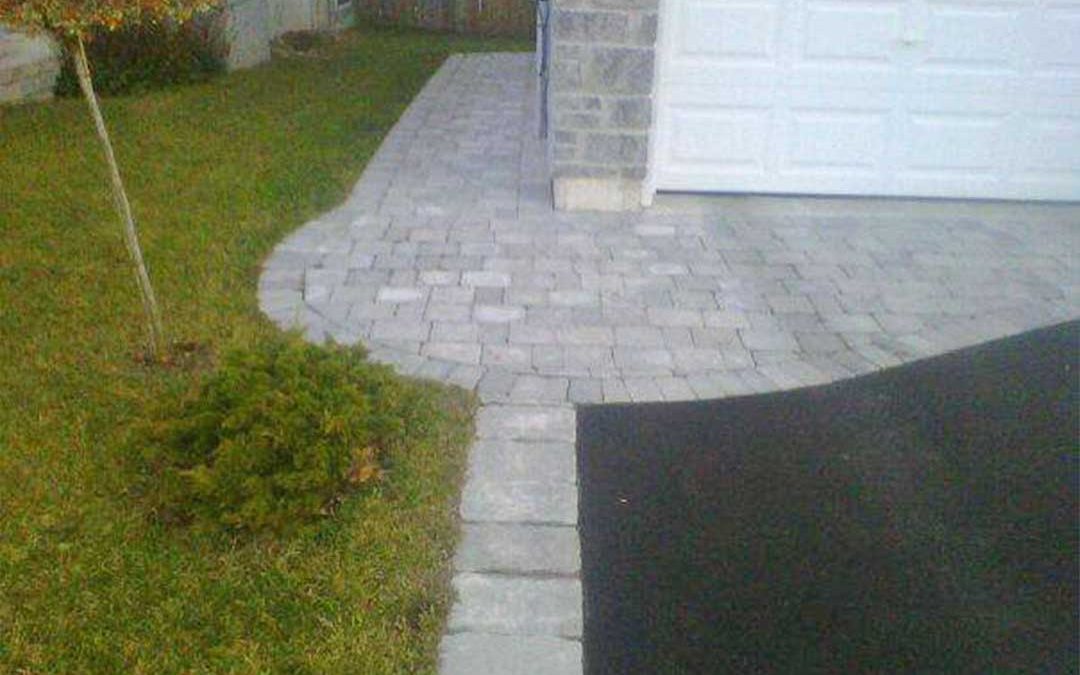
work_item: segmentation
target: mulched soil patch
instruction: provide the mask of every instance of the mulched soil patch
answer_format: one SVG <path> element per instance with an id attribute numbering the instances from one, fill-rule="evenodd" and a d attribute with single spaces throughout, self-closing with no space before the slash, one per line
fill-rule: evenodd
<path id="1" fill-rule="evenodd" d="M 837 384 L 777 394 L 683 404 L 591 406 L 578 409 L 578 445 L 585 602 L 585 656 L 587 674 L 684 673 L 1069 673 L 1078 671 L 1078 482 L 1078 365 L 1080 322 L 1072 322 Z"/>

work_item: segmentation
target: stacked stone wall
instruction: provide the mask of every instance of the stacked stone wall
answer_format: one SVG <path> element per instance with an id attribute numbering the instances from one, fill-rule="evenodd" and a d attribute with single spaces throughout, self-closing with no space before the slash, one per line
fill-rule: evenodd
<path id="1" fill-rule="evenodd" d="M 594 208 L 619 210 L 640 207 L 643 184 L 647 170 L 657 28 L 657 0 L 554 0 L 550 29 L 551 67 L 548 95 L 552 168 L 557 207 L 567 209 Z"/>

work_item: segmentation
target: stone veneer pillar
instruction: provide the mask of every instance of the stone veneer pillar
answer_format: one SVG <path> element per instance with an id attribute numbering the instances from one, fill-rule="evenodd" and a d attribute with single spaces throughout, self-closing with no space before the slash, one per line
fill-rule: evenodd
<path id="1" fill-rule="evenodd" d="M 550 31 L 551 66 L 548 94 L 549 118 L 549 138 L 556 208 L 567 210 L 634 210 L 642 205 L 651 124 L 658 0 L 552 0 Z"/>

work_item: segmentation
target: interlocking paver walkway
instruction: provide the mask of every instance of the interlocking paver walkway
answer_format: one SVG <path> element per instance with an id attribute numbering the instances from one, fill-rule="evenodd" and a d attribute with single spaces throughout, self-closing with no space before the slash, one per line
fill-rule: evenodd
<path id="1" fill-rule="evenodd" d="M 495 54 L 450 58 L 401 118 L 344 204 L 282 241 L 265 265 L 259 288 L 261 309 L 283 327 L 301 327 L 311 339 L 368 344 L 374 357 L 408 374 L 436 378 L 476 390 L 483 402 L 461 507 L 464 529 L 454 584 L 458 594 L 440 656 L 442 673 L 581 673 L 581 619 L 574 449 L 576 403 L 708 399 L 830 382 L 1080 316 L 1080 206 L 854 200 L 664 197 L 650 210 L 636 214 L 560 213 L 552 211 L 544 150 L 536 135 L 536 98 L 531 55 Z"/>

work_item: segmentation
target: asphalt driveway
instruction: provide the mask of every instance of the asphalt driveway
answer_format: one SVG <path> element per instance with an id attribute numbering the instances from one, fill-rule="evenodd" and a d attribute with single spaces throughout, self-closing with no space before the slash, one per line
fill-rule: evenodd
<path id="1" fill-rule="evenodd" d="M 578 439 L 585 618 L 585 670 L 589 675 L 651 673 L 901 673 L 1076 672 L 1078 660 L 1078 485 L 1080 323 L 1073 322 L 833 385 L 790 392 L 704 402 L 584 407 L 580 410 Z"/>

